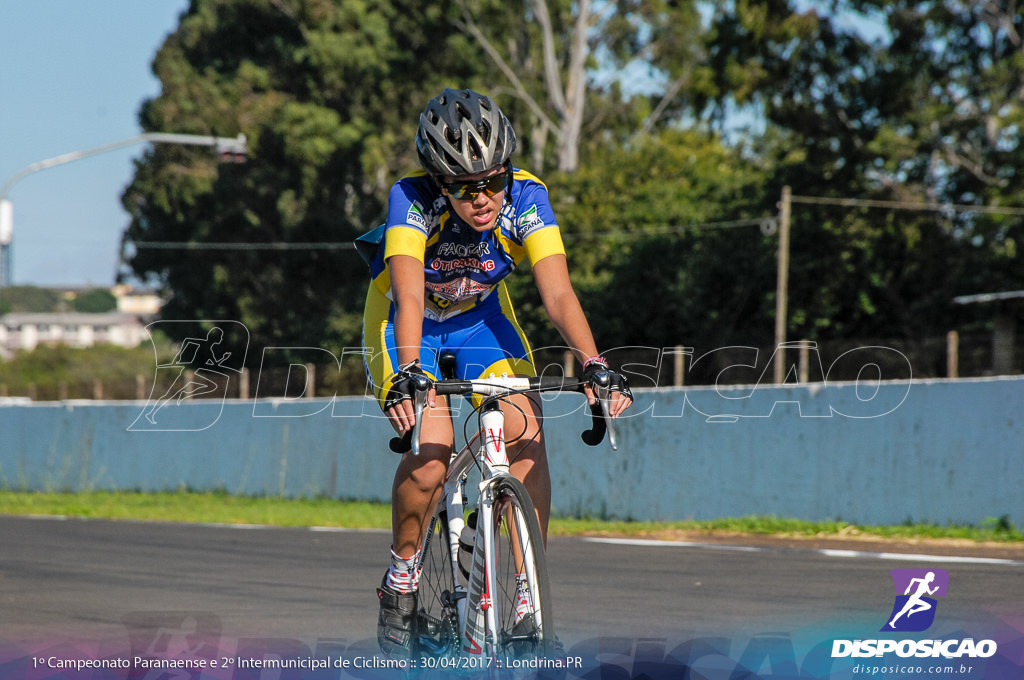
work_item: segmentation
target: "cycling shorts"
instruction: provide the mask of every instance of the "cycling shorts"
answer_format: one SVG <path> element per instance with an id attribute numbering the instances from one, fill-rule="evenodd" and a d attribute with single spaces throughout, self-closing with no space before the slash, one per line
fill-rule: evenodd
<path id="1" fill-rule="evenodd" d="M 530 345 L 517 321 L 504 283 L 499 283 L 493 293 L 469 310 L 440 322 L 424 318 L 423 322 L 420 360 L 423 371 L 433 379 L 441 379 L 436 357 L 443 351 L 452 351 L 456 357 L 456 378 L 464 380 L 503 374 L 534 377 L 536 373 Z M 368 289 L 364 313 L 363 341 L 365 364 L 368 379 L 382 408 L 399 365 L 394 334 L 395 304 L 372 284 Z"/>

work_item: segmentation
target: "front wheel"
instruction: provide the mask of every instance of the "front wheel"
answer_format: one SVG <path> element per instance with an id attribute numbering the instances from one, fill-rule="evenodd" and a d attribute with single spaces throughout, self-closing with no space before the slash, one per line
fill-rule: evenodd
<path id="1" fill-rule="evenodd" d="M 457 592 L 452 561 L 451 545 L 448 533 L 448 518 L 443 499 L 430 521 L 422 544 L 418 594 L 416 653 L 426 656 L 455 656 L 458 652 L 458 629 Z"/>
<path id="2" fill-rule="evenodd" d="M 546 656 L 554 650 L 555 638 L 550 591 L 542 532 L 533 503 L 521 481 L 511 477 L 498 479 L 494 487 L 494 539 L 493 579 L 494 589 L 492 599 L 496 629 L 492 632 L 499 654 L 516 658 Z"/>

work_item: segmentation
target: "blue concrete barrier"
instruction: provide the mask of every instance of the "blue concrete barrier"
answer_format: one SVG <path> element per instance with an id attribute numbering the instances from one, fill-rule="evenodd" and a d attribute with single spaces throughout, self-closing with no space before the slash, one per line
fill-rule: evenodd
<path id="1" fill-rule="evenodd" d="M 649 520 L 701 519 L 756 515 L 894 525 L 908 520 L 941 524 L 974 524 L 1005 515 L 1019 522 L 1024 512 L 1024 378 L 984 379 L 639 390 L 632 415 L 619 421 L 619 451 L 584 446 L 578 435 L 588 424 L 578 394 L 546 399 L 546 427 L 555 513 Z M 198 400 L 169 405 L 147 421 L 147 403 L 82 401 L 0 405 L 0 487 L 23 490 L 221 490 L 244 495 L 311 496 L 387 501 L 397 457 L 385 447 L 391 431 L 369 398 L 346 397 L 332 399 Z"/>

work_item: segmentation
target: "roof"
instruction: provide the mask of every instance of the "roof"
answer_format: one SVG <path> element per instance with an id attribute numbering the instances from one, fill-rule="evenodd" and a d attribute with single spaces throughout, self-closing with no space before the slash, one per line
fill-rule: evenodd
<path id="1" fill-rule="evenodd" d="M 0 323 L 7 325 L 43 324 L 64 325 L 99 325 L 140 324 L 138 316 L 133 314 L 113 312 L 98 313 L 58 312 L 32 313 L 25 312 L 13 312 L 0 317 Z"/>

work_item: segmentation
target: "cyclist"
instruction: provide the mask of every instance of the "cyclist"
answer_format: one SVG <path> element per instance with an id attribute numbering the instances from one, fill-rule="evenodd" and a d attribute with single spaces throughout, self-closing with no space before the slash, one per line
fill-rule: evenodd
<path id="1" fill-rule="evenodd" d="M 503 280 L 524 258 L 529 260 L 546 312 L 583 367 L 585 380 L 609 367 L 600 355 L 569 278 L 562 241 L 544 184 L 530 173 L 512 167 L 510 159 L 517 142 L 511 124 L 492 99 L 471 90 L 446 89 L 428 103 L 420 118 L 415 144 L 423 171 L 399 180 L 391 189 L 383 235 L 370 264 L 372 281 L 367 294 L 363 329 L 367 373 L 383 411 L 400 434 L 412 429 L 415 416 L 411 398 L 414 375 L 438 379 L 437 354 L 442 349 L 456 353 L 458 378 L 473 379 L 492 374 L 536 376 L 529 344 L 517 322 Z M 378 641 L 385 654 L 407 655 L 414 636 L 417 578 L 415 567 L 427 519 L 438 498 L 454 442 L 451 420 L 445 412 L 446 403 L 431 391 L 421 427 L 419 456 L 404 454 L 393 481 L 391 563 L 379 589 Z M 521 394 L 504 405 L 511 473 L 523 482 L 534 501 L 545 536 L 550 505 L 550 480 L 540 421 L 541 405 Z M 611 417 L 619 416 L 633 402 L 626 378 L 612 371 Z M 587 388 L 587 399 L 594 403 L 593 391 Z"/>

